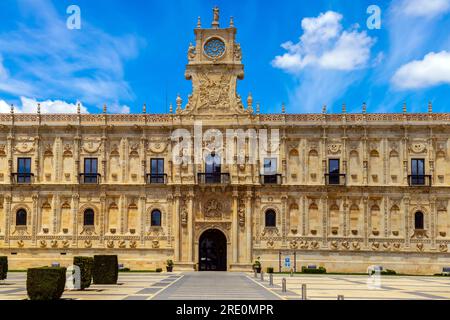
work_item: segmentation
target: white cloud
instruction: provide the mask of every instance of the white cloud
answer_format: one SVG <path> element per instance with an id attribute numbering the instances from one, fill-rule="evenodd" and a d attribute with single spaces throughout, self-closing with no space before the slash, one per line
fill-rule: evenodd
<path id="1" fill-rule="evenodd" d="M 357 31 L 358 25 L 354 25 L 352 30 L 343 30 L 341 23 L 343 16 L 337 12 L 329 11 L 314 18 L 304 18 L 301 24 L 303 31 L 298 43 L 294 43 L 290 41 L 282 44 L 282 46 L 287 52 L 281 56 L 276 56 L 272 63 L 273 66 L 290 73 L 296 74 L 300 72 L 308 66 L 311 66 L 323 69 L 349 71 L 364 67 L 370 59 L 370 50 L 375 41 L 364 31 L 360 32 Z"/>
<path id="2" fill-rule="evenodd" d="M 450 52 L 442 51 L 438 53 L 430 52 L 421 60 L 416 60 L 408 63 L 400 67 L 395 73 L 392 79 L 392 83 L 399 89 L 412 89 L 429 87 L 441 84 L 450 84 Z"/>
<path id="3" fill-rule="evenodd" d="M 422 17 L 426 17 L 430 18 L 448 12 L 450 9 L 450 0 L 404 0 L 399 4 L 398 10 L 405 14 L 409 16 Z"/>
<path id="4" fill-rule="evenodd" d="M 14 113 L 36 113 L 38 103 L 40 103 L 41 109 L 41 114 L 62 113 L 77 113 L 77 106 L 79 102 L 73 103 L 69 103 L 64 101 L 58 100 L 50 100 L 40 101 L 31 98 L 21 97 L 21 106 L 14 106 Z M 0 100 L 0 113 L 10 113 L 10 105 L 3 100 Z M 88 113 L 87 108 L 80 103 L 80 113 Z"/>
<path id="5" fill-rule="evenodd" d="M 113 36 L 95 27 L 84 19 L 81 30 L 68 30 L 64 19 L 51 2 L 44 0 L 25 1 L 21 8 L 26 23 L 18 25 L 17 29 L 10 31 L 5 31 L 0 34 L 1 59 L 8 64 L 6 69 L 0 59 L 0 92 L 17 96 L 34 97 L 43 100 L 49 97 L 59 97 L 63 100 L 80 100 L 91 106 L 101 107 L 105 102 L 109 105 L 127 103 L 134 99 L 134 94 L 125 78 L 124 63 L 128 60 L 136 57 L 143 42 L 141 38 L 135 35 Z"/>

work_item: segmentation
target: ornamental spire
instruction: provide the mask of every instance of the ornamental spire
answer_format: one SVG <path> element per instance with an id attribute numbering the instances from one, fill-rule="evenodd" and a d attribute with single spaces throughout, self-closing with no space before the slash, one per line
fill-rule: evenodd
<path id="1" fill-rule="evenodd" d="M 212 27 L 216 29 L 219 28 L 219 23 L 220 11 L 218 7 L 217 6 L 213 8 L 213 18 Z"/>

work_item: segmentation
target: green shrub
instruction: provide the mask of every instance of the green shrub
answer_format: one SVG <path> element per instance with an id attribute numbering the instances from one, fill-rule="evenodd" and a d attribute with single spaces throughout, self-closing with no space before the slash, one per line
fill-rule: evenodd
<path id="1" fill-rule="evenodd" d="M 308 268 L 304 266 L 302 266 L 302 273 L 315 274 L 322 274 L 326 273 L 326 269 L 324 267 L 314 268 Z"/>
<path id="2" fill-rule="evenodd" d="M 80 268 L 81 276 L 81 290 L 83 290 L 87 288 L 91 285 L 94 260 L 92 257 L 75 256 L 73 262 L 74 265 L 79 267 Z"/>
<path id="3" fill-rule="evenodd" d="M 163 271 L 162 268 L 156 268 L 156 272 L 159 273 L 161 273 Z"/>
<path id="4" fill-rule="evenodd" d="M 272 267 L 267 267 L 266 270 L 267 273 L 273 273 L 274 272 L 274 268 Z"/>
<path id="5" fill-rule="evenodd" d="M 117 284 L 118 274 L 118 259 L 117 255 L 94 255 L 93 276 L 93 284 Z"/>
<path id="6" fill-rule="evenodd" d="M 0 256 L 0 280 L 3 280 L 7 278 L 8 266 L 8 260 L 6 256 Z"/>
<path id="7" fill-rule="evenodd" d="M 388 269 L 384 270 L 386 271 L 381 271 L 381 275 L 396 275 L 396 271 Z"/>
<path id="8" fill-rule="evenodd" d="M 27 280 L 26 285 L 27 289 L 27 293 L 30 300 L 58 300 L 62 295 L 64 291 L 66 280 L 66 268 L 60 267 L 42 267 L 40 268 L 32 268 L 28 269 L 27 274 Z"/>
<path id="9" fill-rule="evenodd" d="M 130 272 L 131 271 L 130 268 L 123 268 L 118 271 L 120 272 Z"/>

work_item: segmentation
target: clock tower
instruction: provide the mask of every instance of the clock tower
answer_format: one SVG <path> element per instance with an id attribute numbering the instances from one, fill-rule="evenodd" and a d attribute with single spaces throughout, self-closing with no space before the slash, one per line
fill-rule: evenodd
<path id="1" fill-rule="evenodd" d="M 225 28 L 220 28 L 219 15 L 219 10 L 217 7 L 213 9 L 213 20 L 210 28 L 202 28 L 199 16 L 198 21 L 195 31 L 195 45 L 190 44 L 188 51 L 188 63 L 186 69 L 185 75 L 187 79 L 192 81 L 193 89 L 185 109 L 176 111 L 180 114 L 211 115 L 249 114 L 250 110 L 244 109 L 241 97 L 236 93 L 237 80 L 244 78 L 244 68 L 242 62 L 242 55 L 240 46 L 235 40 L 237 31 L 234 25 L 233 18 L 231 18 L 229 26 Z"/>

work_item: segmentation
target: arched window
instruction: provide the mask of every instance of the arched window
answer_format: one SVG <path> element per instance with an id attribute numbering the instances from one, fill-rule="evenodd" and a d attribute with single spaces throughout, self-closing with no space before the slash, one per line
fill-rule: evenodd
<path id="1" fill-rule="evenodd" d="M 84 226 L 94 226 L 94 217 L 95 215 L 93 210 L 91 209 L 86 209 L 84 212 L 84 218 L 83 222 Z"/>
<path id="2" fill-rule="evenodd" d="M 271 210 L 267 210 L 265 214 L 265 226 L 268 227 L 276 227 L 276 214 L 274 210 L 270 209 Z"/>
<path id="3" fill-rule="evenodd" d="M 27 214 L 26 210 L 22 209 L 21 209 L 17 211 L 16 216 L 16 226 L 26 226 L 27 224 Z"/>
<path id="4" fill-rule="evenodd" d="M 424 228 L 424 216 L 422 212 L 419 211 L 415 213 L 415 220 L 414 218 L 415 224 L 415 229 L 418 230 L 423 230 Z"/>
<path id="5" fill-rule="evenodd" d="M 151 212 L 151 226 L 161 226 L 161 213 L 160 211 L 156 209 Z"/>

